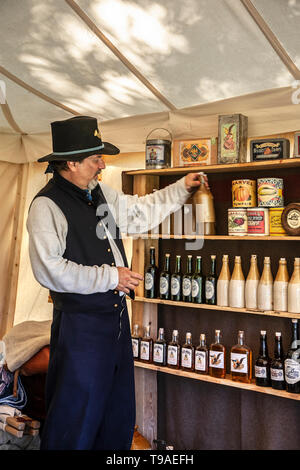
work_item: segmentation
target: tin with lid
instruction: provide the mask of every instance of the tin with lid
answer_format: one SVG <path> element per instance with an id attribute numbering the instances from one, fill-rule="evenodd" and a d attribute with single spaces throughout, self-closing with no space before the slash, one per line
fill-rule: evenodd
<path id="1" fill-rule="evenodd" d="M 247 230 L 248 226 L 247 219 L 247 209 L 245 208 L 229 208 L 228 211 L 228 235 L 235 236 L 243 236 L 247 235 Z"/>
<path id="2" fill-rule="evenodd" d="M 258 207 L 256 208 L 248 208 L 247 211 L 248 231 L 248 235 L 261 236 L 269 236 L 269 210 L 266 208 Z"/>
<path id="3" fill-rule="evenodd" d="M 257 181 L 257 191 L 258 207 L 284 207 L 283 186 L 283 178 L 259 178 Z"/>
<path id="4" fill-rule="evenodd" d="M 146 169 L 156 169 L 167 168 L 171 166 L 171 153 L 172 135 L 167 129 L 163 128 L 155 128 L 150 132 L 146 138 L 146 148 L 145 152 L 146 162 Z M 170 136 L 171 140 L 159 138 L 157 139 L 147 139 L 153 132 L 158 130 L 163 130 L 167 132 Z"/>

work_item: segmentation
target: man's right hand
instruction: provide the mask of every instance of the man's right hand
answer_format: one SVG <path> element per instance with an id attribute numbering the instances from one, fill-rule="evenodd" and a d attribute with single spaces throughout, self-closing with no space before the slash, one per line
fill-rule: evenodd
<path id="1" fill-rule="evenodd" d="M 132 290 L 136 290 L 134 289 L 139 285 L 139 281 L 143 281 L 144 278 L 138 273 L 131 271 L 129 268 L 125 267 L 117 267 L 118 271 L 119 278 L 119 282 L 116 288 L 118 290 L 127 293 L 125 294 L 129 294 L 131 289 Z"/>

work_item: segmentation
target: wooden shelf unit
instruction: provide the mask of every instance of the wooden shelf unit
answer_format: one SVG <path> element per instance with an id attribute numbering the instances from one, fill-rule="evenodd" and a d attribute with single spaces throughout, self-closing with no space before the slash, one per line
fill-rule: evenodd
<path id="1" fill-rule="evenodd" d="M 277 390 L 270 387 L 262 387 L 256 385 L 254 379 L 250 384 L 232 381 L 229 374 L 227 374 L 225 379 L 218 378 L 212 377 L 209 375 L 202 375 L 195 372 L 191 372 L 178 369 L 173 369 L 166 366 L 158 366 L 154 364 L 150 363 L 149 364 L 136 361 L 134 363 L 135 367 L 153 371 L 160 372 L 186 378 L 207 382 L 218 384 L 223 386 L 227 386 L 249 391 L 262 393 L 275 396 L 293 400 L 300 401 L 300 394 L 295 394 L 287 392 L 283 390 Z"/>
<path id="2" fill-rule="evenodd" d="M 271 316 L 283 318 L 291 318 L 300 319 L 300 313 L 295 313 L 276 311 L 265 311 L 253 309 L 240 308 L 230 307 L 222 307 L 217 305 L 201 304 L 180 301 L 164 300 L 157 298 L 153 299 L 149 299 L 144 297 L 138 297 L 138 296 L 134 298 L 136 302 L 152 303 L 153 304 L 169 305 L 175 307 L 189 308 L 193 308 L 205 310 L 210 310 L 227 311 L 239 313 L 243 314 L 260 315 Z"/>
<path id="3" fill-rule="evenodd" d="M 184 167 L 150 170 L 145 169 L 122 172 L 123 192 L 142 196 L 168 184 L 188 173 L 202 171 L 209 175 L 210 185 L 215 198 L 217 223 L 221 214 L 222 219 L 216 235 L 203 237 L 207 244 L 205 252 L 212 253 L 212 249 L 220 254 L 227 252 L 231 257 L 239 250 L 247 250 L 247 258 L 255 247 L 261 259 L 267 250 L 266 257 L 274 252 L 274 259 L 278 259 L 278 254 L 291 258 L 297 255 L 294 242 L 299 241 L 300 237 L 284 236 L 275 237 L 271 236 L 227 236 L 227 210 L 230 204 L 228 195 L 231 188 L 231 180 L 238 178 L 281 177 L 286 177 L 295 184 L 288 184 L 287 189 L 290 202 L 300 197 L 300 188 L 297 182 L 300 168 L 300 157 L 281 160 L 260 162 L 250 162 L 233 165 L 219 165 Z M 243 384 L 226 379 L 215 379 L 209 376 L 204 376 L 194 373 L 176 370 L 135 361 L 137 409 L 137 423 L 142 433 L 150 442 L 157 437 L 157 418 L 158 406 L 156 398 L 157 394 L 157 372 L 194 379 L 204 382 L 217 383 L 224 386 L 259 392 L 266 395 L 300 401 L 300 395 L 275 390 L 270 387 L 258 387 L 254 384 Z M 210 321 L 207 316 L 210 312 L 218 315 L 218 311 L 228 313 L 229 322 L 227 328 L 230 328 L 230 319 L 235 313 L 242 314 L 239 321 L 247 321 L 256 317 L 258 322 L 264 317 L 270 322 L 276 322 L 280 319 L 300 318 L 300 314 L 292 314 L 288 312 L 263 312 L 256 310 L 239 309 L 228 307 L 222 307 L 203 304 L 199 305 L 182 302 L 165 301 L 160 299 L 145 299 L 144 294 L 144 288 L 142 284 L 137 288 L 135 301 L 131 301 L 132 309 L 132 324 L 136 323 L 143 327 L 151 321 L 152 338 L 155 338 L 159 326 L 158 321 L 158 309 L 162 305 L 170 309 L 173 307 L 186 308 L 192 313 L 192 309 L 199 309 L 199 318 L 204 317 Z M 150 246 L 154 246 L 158 255 L 160 243 L 167 244 L 164 248 L 172 250 L 173 242 L 177 248 L 183 250 L 180 240 L 202 239 L 203 235 L 170 235 L 155 233 L 145 233 L 133 237 L 132 270 L 143 273 Z M 224 246 L 219 241 L 226 242 L 226 251 Z M 222 198 L 227 195 L 227 200 Z M 269 241 L 273 243 L 267 245 Z"/>

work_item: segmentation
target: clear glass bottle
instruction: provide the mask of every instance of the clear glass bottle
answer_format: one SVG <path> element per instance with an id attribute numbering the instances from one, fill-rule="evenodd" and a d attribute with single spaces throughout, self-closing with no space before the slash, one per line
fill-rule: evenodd
<path id="1" fill-rule="evenodd" d="M 288 312 L 295 313 L 300 313 L 300 258 L 295 258 L 294 263 L 294 270 L 288 285 Z"/>
<path id="2" fill-rule="evenodd" d="M 217 285 L 217 305 L 222 306 L 229 306 L 229 285 L 231 277 L 230 271 L 229 268 L 229 258 L 227 254 L 224 254 L 222 258 L 222 266 L 220 274 L 218 278 Z"/>
<path id="3" fill-rule="evenodd" d="M 164 264 L 164 268 L 160 275 L 159 289 L 160 299 L 167 300 L 169 300 L 171 296 L 171 283 L 170 262 L 170 254 L 166 252 L 165 257 Z"/>
<path id="4" fill-rule="evenodd" d="M 133 354 L 134 360 L 138 360 L 140 356 L 140 348 L 141 338 L 139 334 L 139 325 L 137 324 L 135 324 L 133 328 L 133 332 L 131 337 L 132 341 Z"/>
<path id="5" fill-rule="evenodd" d="M 245 307 L 248 309 L 257 309 L 258 305 L 257 304 L 258 286 L 260 278 L 260 275 L 257 264 L 257 255 L 252 253 L 250 261 L 250 267 L 247 278 L 245 284 Z"/>
<path id="6" fill-rule="evenodd" d="M 196 372 L 203 375 L 208 373 L 208 349 L 206 343 L 206 338 L 205 334 L 200 334 L 200 341 L 198 346 L 196 347 L 195 352 L 195 372 Z"/>
<path id="7" fill-rule="evenodd" d="M 204 288 L 203 290 L 204 282 L 202 272 L 202 257 L 197 255 L 196 260 L 196 268 L 192 278 L 192 302 L 200 304 L 204 303 Z"/>
<path id="8" fill-rule="evenodd" d="M 180 368 L 180 357 L 181 347 L 179 343 L 179 335 L 178 330 L 173 330 L 172 337 L 172 341 L 168 344 L 167 351 L 167 366 L 171 368 L 178 369 Z"/>
<path id="9" fill-rule="evenodd" d="M 244 275 L 242 269 L 241 260 L 241 256 L 235 256 L 235 261 L 234 268 L 229 285 L 229 303 L 230 307 L 239 308 L 245 308 L 245 280 Z"/>
<path id="10" fill-rule="evenodd" d="M 282 345 L 282 341 L 281 332 L 275 332 L 275 338 L 274 357 L 271 362 L 270 370 L 271 378 L 271 384 L 272 388 L 279 390 L 285 390 L 284 367 L 284 354 Z"/>
<path id="11" fill-rule="evenodd" d="M 270 262 L 270 257 L 264 257 L 264 266 L 263 270 L 258 286 L 258 309 L 262 310 L 267 311 L 273 310 L 273 279 Z"/>
<path id="12" fill-rule="evenodd" d="M 159 328 L 159 332 L 157 340 L 154 342 L 153 347 L 153 363 L 157 364 L 158 365 L 165 366 L 167 363 L 167 343 L 164 337 L 164 328 Z"/>
<path id="13" fill-rule="evenodd" d="M 192 335 L 189 331 L 186 334 L 186 339 L 185 343 L 182 347 L 181 352 L 181 368 L 182 370 L 193 371 L 194 369 L 194 347 L 192 344 Z"/>
<path id="14" fill-rule="evenodd" d="M 298 319 L 292 319 L 292 339 L 290 347 L 287 353 L 286 358 L 284 363 L 286 386 L 286 390 L 291 393 L 300 393 L 300 346 L 298 324 Z"/>
<path id="15" fill-rule="evenodd" d="M 270 386 L 270 363 L 271 361 L 268 354 L 267 338 L 267 334 L 265 330 L 260 330 L 260 348 L 259 355 L 256 360 L 255 365 L 255 373 L 256 385 L 261 386 Z"/>
<path id="16" fill-rule="evenodd" d="M 181 255 L 176 255 L 176 259 L 175 270 L 173 274 L 171 276 L 171 300 L 176 301 L 181 301 L 182 297 L 182 283 L 181 262 Z"/>
<path id="17" fill-rule="evenodd" d="M 250 348 L 245 344 L 245 338 L 244 331 L 238 331 L 238 343 L 231 348 L 231 379 L 234 381 L 246 383 L 251 383 L 252 375 L 252 352 Z"/>
<path id="18" fill-rule="evenodd" d="M 288 289 L 289 277 L 287 267 L 287 263 L 285 258 L 280 258 L 279 263 L 277 274 L 275 278 L 273 289 L 274 301 L 274 311 L 287 311 L 288 303 Z"/>
<path id="19" fill-rule="evenodd" d="M 141 362 L 150 363 L 152 362 L 153 354 L 153 340 L 150 336 L 151 326 L 150 324 L 145 327 L 145 331 L 144 335 L 141 340 L 140 349 L 140 360 Z"/>
<path id="20" fill-rule="evenodd" d="M 186 272 L 183 276 L 182 281 L 182 300 L 186 302 L 192 302 L 192 276 L 193 278 L 192 269 L 192 255 L 188 255 L 187 258 L 187 265 Z"/>
<path id="21" fill-rule="evenodd" d="M 215 342 L 210 345 L 209 352 L 209 375 L 214 377 L 221 378 L 226 378 L 226 350 L 225 345 L 221 344 L 220 337 L 221 339 L 221 334 L 220 330 L 215 330 Z"/>
<path id="22" fill-rule="evenodd" d="M 216 255 L 211 255 L 211 267 L 209 275 L 205 277 L 205 300 L 206 304 L 215 305 L 216 305 L 217 295 L 217 287 L 216 266 Z"/>

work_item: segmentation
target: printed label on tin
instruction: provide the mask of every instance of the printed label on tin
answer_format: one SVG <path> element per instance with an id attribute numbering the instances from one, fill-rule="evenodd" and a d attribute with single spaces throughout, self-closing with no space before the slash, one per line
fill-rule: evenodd
<path id="1" fill-rule="evenodd" d="M 232 210 L 228 209 L 228 231 L 229 235 L 231 234 L 235 235 L 236 234 L 242 234 L 240 233 L 246 234 L 248 225 L 247 220 L 247 213 L 246 209 Z"/>
<path id="2" fill-rule="evenodd" d="M 150 145 L 152 146 L 147 146 L 146 153 L 146 164 L 153 165 L 160 164 L 164 164 L 164 146 L 162 145 Z"/>
<path id="3" fill-rule="evenodd" d="M 252 210 L 247 212 L 248 218 L 248 233 L 251 234 L 265 234 L 266 232 L 266 215 L 264 210 L 258 210 L 256 211 Z"/>
<path id="4" fill-rule="evenodd" d="M 296 229 L 300 227 L 300 213 L 298 210 L 294 209 L 289 212 L 288 211 L 287 219 L 287 223 L 290 228 Z"/>
<path id="5" fill-rule="evenodd" d="M 258 180 L 258 206 L 263 207 L 283 207 L 283 180 L 280 178 L 262 178 Z"/>
<path id="6" fill-rule="evenodd" d="M 256 182 L 253 180 L 233 180 L 232 183 L 232 197 L 233 207 L 256 207 L 256 199 L 255 192 Z"/>

